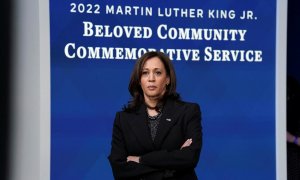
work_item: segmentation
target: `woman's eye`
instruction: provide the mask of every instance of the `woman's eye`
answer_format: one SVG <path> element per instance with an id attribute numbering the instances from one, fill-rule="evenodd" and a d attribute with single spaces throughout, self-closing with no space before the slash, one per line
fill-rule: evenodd
<path id="1" fill-rule="evenodd" d="M 163 73 L 159 71 L 156 72 L 157 75 L 161 75 Z"/>
<path id="2" fill-rule="evenodd" d="M 143 75 L 148 75 L 148 72 L 147 71 L 143 71 L 142 74 Z"/>

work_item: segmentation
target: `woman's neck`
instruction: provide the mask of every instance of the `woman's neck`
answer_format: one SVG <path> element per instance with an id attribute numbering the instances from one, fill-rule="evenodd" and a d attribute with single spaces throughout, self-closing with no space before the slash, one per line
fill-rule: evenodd
<path id="1" fill-rule="evenodd" d="M 145 103 L 148 109 L 156 109 L 157 103 L 158 102 L 150 102 L 152 101 L 148 102 L 150 101 L 145 101 Z"/>
<path id="2" fill-rule="evenodd" d="M 149 97 L 145 97 L 145 103 L 148 109 L 155 109 L 157 105 L 159 100 L 158 99 L 157 97 L 153 98 Z"/>
<path id="3" fill-rule="evenodd" d="M 156 116 L 159 112 L 158 113 L 155 109 L 151 109 L 147 108 L 147 112 L 149 116 Z"/>

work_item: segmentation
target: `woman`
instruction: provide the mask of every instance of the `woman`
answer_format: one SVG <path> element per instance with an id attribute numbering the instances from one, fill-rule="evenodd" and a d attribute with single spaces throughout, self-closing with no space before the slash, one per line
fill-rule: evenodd
<path id="1" fill-rule="evenodd" d="M 176 78 L 173 66 L 169 58 L 161 52 L 148 52 L 141 57 L 136 63 L 132 73 L 129 85 L 129 89 L 132 99 L 124 108 L 122 112 L 117 112 L 114 123 L 111 147 L 111 153 L 108 158 L 110 162 L 115 179 L 151 179 L 155 180 L 164 179 L 176 179 L 189 180 L 198 179 L 194 170 L 198 162 L 202 144 L 202 138 L 201 115 L 199 105 L 194 103 L 189 103 L 181 101 L 176 91 Z"/>

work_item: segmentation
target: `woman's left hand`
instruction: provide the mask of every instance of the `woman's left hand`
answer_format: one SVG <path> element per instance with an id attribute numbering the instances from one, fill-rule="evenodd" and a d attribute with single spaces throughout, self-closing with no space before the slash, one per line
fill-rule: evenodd
<path id="1" fill-rule="evenodd" d="M 138 156 L 128 156 L 127 158 L 127 162 L 132 161 L 138 163 L 139 163 L 140 157 Z"/>
<path id="2" fill-rule="evenodd" d="M 180 149 L 182 149 L 182 148 L 190 146 L 192 143 L 192 139 L 190 138 L 191 139 L 187 139 L 181 147 Z"/>

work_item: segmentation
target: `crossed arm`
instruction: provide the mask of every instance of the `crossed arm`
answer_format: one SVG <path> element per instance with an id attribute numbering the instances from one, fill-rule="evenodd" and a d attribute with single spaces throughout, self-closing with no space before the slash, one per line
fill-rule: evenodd
<path id="1" fill-rule="evenodd" d="M 132 161 L 138 163 L 140 163 L 140 156 L 128 156 L 127 158 L 127 162 Z M 182 148 L 190 146 L 192 143 L 192 139 L 190 138 L 191 139 L 187 139 L 181 147 L 180 149 L 182 149 Z"/>

